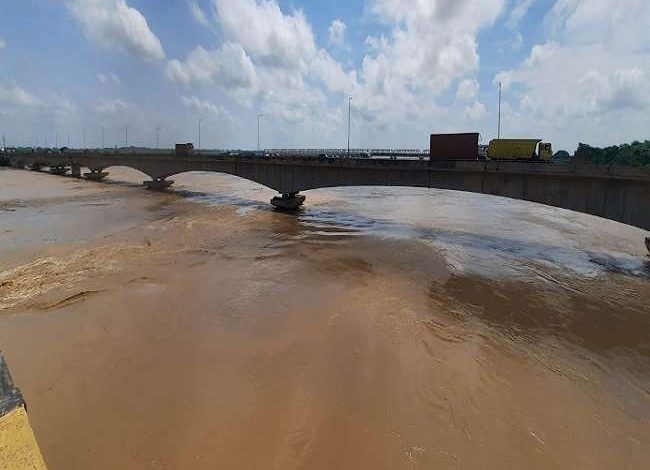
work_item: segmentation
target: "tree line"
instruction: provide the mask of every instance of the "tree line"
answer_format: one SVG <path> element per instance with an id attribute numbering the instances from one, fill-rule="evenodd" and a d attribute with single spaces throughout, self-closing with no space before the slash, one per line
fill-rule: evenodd
<path id="1" fill-rule="evenodd" d="M 602 148 L 594 147 L 580 143 L 575 154 L 575 158 L 582 159 L 594 164 L 609 165 L 632 166 L 650 166 L 650 140 L 642 142 L 635 141 L 629 144 L 624 144 Z"/>

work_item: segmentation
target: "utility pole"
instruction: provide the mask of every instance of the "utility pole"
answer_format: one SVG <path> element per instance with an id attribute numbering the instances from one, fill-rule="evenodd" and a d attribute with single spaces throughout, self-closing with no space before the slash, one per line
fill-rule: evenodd
<path id="1" fill-rule="evenodd" d="M 259 151 L 261 150 L 260 141 L 260 123 L 261 119 L 263 116 L 263 114 L 258 114 L 257 119 L 258 117 L 257 136 L 257 150 Z"/>
<path id="2" fill-rule="evenodd" d="M 83 148 L 86 149 L 86 131 L 84 128 L 82 132 L 83 140 Z"/>
<path id="3" fill-rule="evenodd" d="M 352 97 L 348 97 L 348 125 L 347 146 L 347 153 L 349 157 L 350 151 L 350 142 L 351 122 L 351 105 Z"/>
<path id="4" fill-rule="evenodd" d="M 156 130 L 156 149 L 159 149 L 159 133 L 161 129 L 160 127 L 156 127 L 155 132 Z"/>
<path id="5" fill-rule="evenodd" d="M 501 110 L 502 90 L 502 83 L 500 80 L 499 85 L 499 90 L 498 117 L 498 133 L 497 138 L 500 139 L 501 129 Z"/>
<path id="6" fill-rule="evenodd" d="M 58 131 L 56 131 L 55 134 L 55 148 L 58 148 L 59 144 L 58 146 Z"/>
<path id="7" fill-rule="evenodd" d="M 4 151 L 6 148 L 5 139 L 5 135 L 3 132 L 2 137 L 2 150 Z"/>
<path id="8" fill-rule="evenodd" d="M 198 150 L 201 151 L 201 124 L 203 120 L 204 119 L 199 119 L 198 122 Z"/>
<path id="9" fill-rule="evenodd" d="M 125 124 L 125 148 L 128 148 L 128 124 Z"/>
<path id="10" fill-rule="evenodd" d="M 101 134 L 101 143 L 102 149 L 105 149 L 105 131 L 104 126 L 101 126 L 100 130 Z"/>

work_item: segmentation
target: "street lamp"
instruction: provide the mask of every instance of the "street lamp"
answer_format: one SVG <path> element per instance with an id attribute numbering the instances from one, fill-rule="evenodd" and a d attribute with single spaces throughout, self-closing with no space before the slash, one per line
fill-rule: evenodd
<path id="1" fill-rule="evenodd" d="M 201 124 L 203 120 L 204 119 L 199 119 L 198 122 L 198 149 L 200 152 L 201 148 Z"/>
<path id="2" fill-rule="evenodd" d="M 159 149 L 159 133 L 161 129 L 161 127 L 156 127 L 155 132 L 156 130 L 156 149 Z"/>
<path id="3" fill-rule="evenodd" d="M 257 130 L 257 150 L 259 151 L 261 150 L 260 145 L 260 126 L 261 118 L 265 115 L 263 114 L 258 114 L 257 119 L 258 120 L 257 125 L 258 123 Z"/>
<path id="4" fill-rule="evenodd" d="M 347 153 L 349 157 L 350 151 L 350 142 L 351 122 L 351 105 L 352 97 L 348 97 L 348 134 Z"/>
<path id="5" fill-rule="evenodd" d="M 501 129 L 501 110 L 502 90 L 502 83 L 500 80 L 498 88 L 498 131 L 497 138 L 500 139 Z"/>

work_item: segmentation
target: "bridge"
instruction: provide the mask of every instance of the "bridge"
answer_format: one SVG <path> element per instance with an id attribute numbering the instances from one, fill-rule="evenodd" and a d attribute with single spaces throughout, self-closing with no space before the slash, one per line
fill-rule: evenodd
<path id="1" fill-rule="evenodd" d="M 169 178 L 182 173 L 195 171 L 225 173 L 256 182 L 277 191 L 279 195 L 271 201 L 274 206 L 285 209 L 295 209 L 304 203 L 306 197 L 300 192 L 319 188 L 349 186 L 407 186 L 471 192 L 523 200 L 595 215 L 650 231 L 650 169 L 594 165 L 577 162 L 569 164 L 511 161 L 430 160 L 426 158 L 410 159 L 392 158 L 388 159 L 331 157 L 310 155 L 260 154 L 251 152 L 193 153 L 178 155 L 171 151 L 130 152 L 126 151 L 88 151 L 36 151 L 32 153 L 5 154 L 12 166 L 37 170 L 47 167 L 52 173 L 100 180 L 108 175 L 106 170 L 117 166 L 137 169 L 152 179 L 143 183 L 149 189 L 164 189 L 174 183 Z M 82 175 L 82 168 L 87 168 L 88 172 Z"/>

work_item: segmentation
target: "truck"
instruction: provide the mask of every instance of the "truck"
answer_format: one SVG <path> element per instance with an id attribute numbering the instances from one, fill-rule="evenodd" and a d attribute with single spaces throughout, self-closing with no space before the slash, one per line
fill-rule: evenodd
<path id="1" fill-rule="evenodd" d="M 453 134 L 431 134 L 430 139 L 430 160 L 477 160 L 479 149 L 479 133 L 455 133 Z"/>
<path id="2" fill-rule="evenodd" d="M 182 144 L 175 144 L 175 152 L 177 156 L 185 156 L 190 155 L 193 151 L 194 147 L 192 143 L 184 143 Z"/>
<path id="3" fill-rule="evenodd" d="M 528 160 L 549 162 L 553 160 L 552 144 L 544 142 L 542 139 L 495 139 L 490 142 L 487 153 L 490 160 Z"/>

